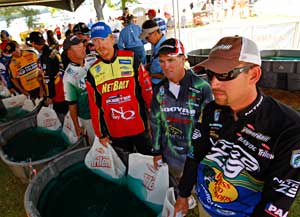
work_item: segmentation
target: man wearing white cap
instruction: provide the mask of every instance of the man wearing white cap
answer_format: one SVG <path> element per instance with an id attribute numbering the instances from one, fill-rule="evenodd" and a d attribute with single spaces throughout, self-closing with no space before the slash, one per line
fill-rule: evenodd
<path id="1" fill-rule="evenodd" d="M 256 85 L 261 76 L 261 63 L 260 52 L 256 44 L 251 40 L 244 37 L 235 36 L 222 38 L 210 51 L 208 59 L 199 64 L 205 69 L 211 85 L 215 100 L 207 105 L 204 110 L 202 116 L 193 133 L 193 147 L 186 160 L 183 175 L 179 186 L 180 192 L 175 207 L 175 212 L 186 212 L 188 208 L 187 199 L 196 183 L 196 192 L 200 202 L 199 207 L 201 217 L 211 216 L 254 217 L 286 217 L 299 188 L 300 178 L 300 115 L 292 109 L 263 94 Z"/>
<path id="2" fill-rule="evenodd" d="M 150 140 L 149 136 L 147 114 L 150 109 L 150 103 L 152 95 L 152 90 L 150 77 L 139 60 L 138 58 L 134 58 L 134 52 L 127 50 L 119 50 L 114 44 L 114 38 L 111 30 L 109 26 L 103 22 L 98 22 L 93 25 L 91 29 L 91 38 L 100 57 L 91 67 L 88 72 L 86 80 L 89 102 L 94 130 L 101 143 L 105 145 L 112 142 L 112 146 L 117 146 L 129 152 L 133 152 L 136 150 L 141 153 L 147 154 L 150 150 Z"/>

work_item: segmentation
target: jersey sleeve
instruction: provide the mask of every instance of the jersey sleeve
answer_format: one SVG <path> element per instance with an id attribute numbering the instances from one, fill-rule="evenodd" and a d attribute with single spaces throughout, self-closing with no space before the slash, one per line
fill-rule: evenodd
<path id="1" fill-rule="evenodd" d="M 264 187 L 260 201 L 255 208 L 252 216 L 258 217 L 283 216 L 287 216 L 289 209 L 296 197 L 297 192 L 299 188 L 300 182 L 300 137 L 299 133 L 300 129 L 295 127 L 290 128 L 285 130 L 285 131 L 279 138 L 274 155 L 274 159 L 272 160 L 272 164 L 269 169 L 265 176 L 266 177 Z"/>
<path id="2" fill-rule="evenodd" d="M 161 154 L 161 137 L 163 133 L 163 130 L 161 124 L 161 116 L 160 103 L 159 96 L 157 96 L 157 92 L 155 89 L 154 91 L 151 103 L 150 122 L 151 126 L 152 140 L 152 154 L 157 155 Z"/>
<path id="3" fill-rule="evenodd" d="M 141 65 L 141 62 L 138 68 L 138 81 L 141 87 L 142 96 L 145 102 L 147 108 L 149 111 L 153 92 L 152 90 L 152 86 L 151 79 L 148 73 L 142 63 Z"/>
<path id="4" fill-rule="evenodd" d="M 95 133 L 96 137 L 102 138 L 108 136 L 108 132 L 106 126 L 103 112 L 101 108 L 101 97 L 97 93 L 95 90 L 94 80 L 92 76 L 89 71 L 88 71 L 86 79 L 86 87 L 88 95 L 88 98 L 91 116 L 93 126 Z"/>

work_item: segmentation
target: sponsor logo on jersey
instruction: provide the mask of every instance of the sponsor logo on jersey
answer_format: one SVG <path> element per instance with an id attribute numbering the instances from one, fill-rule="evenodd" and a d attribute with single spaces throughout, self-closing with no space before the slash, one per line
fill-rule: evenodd
<path id="1" fill-rule="evenodd" d="M 180 115 L 187 115 L 194 116 L 196 114 L 196 110 L 192 109 L 185 108 L 181 107 L 164 107 L 160 109 L 162 110 L 160 111 L 165 112 L 179 112 Z"/>
<path id="2" fill-rule="evenodd" d="M 189 87 L 189 91 L 193 92 L 198 94 L 201 93 L 201 90 L 191 87 Z"/>
<path id="3" fill-rule="evenodd" d="M 288 215 L 288 211 L 285 211 L 279 208 L 271 203 L 269 203 L 266 205 L 265 212 L 266 212 L 272 216 L 277 217 L 287 217 Z"/>
<path id="4" fill-rule="evenodd" d="M 215 110 L 214 115 L 214 121 L 217 122 L 219 121 L 220 115 L 220 110 Z"/>
<path id="5" fill-rule="evenodd" d="M 107 101 L 106 99 L 106 104 L 120 104 L 122 103 L 131 101 L 131 96 L 129 95 L 126 96 L 120 95 L 116 96 L 112 96 L 108 97 Z"/>
<path id="6" fill-rule="evenodd" d="M 123 59 L 119 59 L 119 64 L 131 64 L 131 60 Z"/>
<path id="7" fill-rule="evenodd" d="M 245 113 L 245 116 L 247 116 L 254 112 L 261 104 L 263 99 L 263 96 L 261 96 L 259 100 L 249 111 Z"/>
<path id="8" fill-rule="evenodd" d="M 282 193 L 287 196 L 293 198 L 295 198 L 300 184 L 300 182 L 293 180 L 289 179 L 285 180 L 282 180 L 276 177 L 274 177 L 273 180 L 277 186 L 275 187 L 275 191 L 278 192 Z"/>
<path id="9" fill-rule="evenodd" d="M 127 89 L 129 85 L 129 80 L 124 80 L 122 81 L 116 81 L 104 83 L 102 86 L 102 91 L 101 89 L 102 94 L 120 90 Z"/>
<path id="10" fill-rule="evenodd" d="M 240 137 L 236 140 L 239 141 L 245 146 L 251 150 L 255 152 L 257 149 L 257 147 L 256 147 L 251 143 L 243 137 L 242 136 L 238 136 Z"/>
<path id="11" fill-rule="evenodd" d="M 201 137 L 201 131 L 200 130 L 195 128 L 192 134 L 192 139 L 195 140 Z"/>
<path id="12" fill-rule="evenodd" d="M 34 63 L 31 63 L 27 65 L 19 70 L 19 74 L 20 76 L 25 74 L 36 69 L 37 69 L 37 63 L 33 62 Z"/>
<path id="13" fill-rule="evenodd" d="M 132 71 L 121 71 L 121 76 L 130 76 L 132 73 Z"/>
<path id="14" fill-rule="evenodd" d="M 102 66 L 98 65 L 95 67 L 95 70 L 98 74 L 101 70 L 101 67 Z M 104 72 L 103 71 L 103 73 L 104 73 Z"/>
<path id="15" fill-rule="evenodd" d="M 130 120 L 135 118 L 135 111 L 131 110 L 126 110 L 124 111 L 123 107 L 118 108 L 120 109 L 111 108 L 111 118 L 114 120 L 122 120 L 120 119 L 126 120 Z"/>
<path id="16" fill-rule="evenodd" d="M 270 139 L 270 137 L 262 134 L 262 133 L 255 132 L 254 129 L 250 129 L 250 128 L 246 126 L 242 129 L 241 133 L 244 133 L 257 139 L 264 142 L 268 142 Z"/>
<path id="17" fill-rule="evenodd" d="M 218 164 L 218 166 L 222 168 L 224 172 L 224 175 L 230 178 L 234 178 L 238 176 L 243 170 L 251 171 L 251 172 L 260 170 L 260 168 L 257 160 L 240 146 L 228 141 L 224 140 L 217 140 L 215 143 L 210 137 L 210 142 L 211 142 L 213 146 L 211 150 L 211 154 L 206 155 L 206 158 Z"/>
<path id="18" fill-rule="evenodd" d="M 130 70 L 132 68 L 128 66 L 122 66 L 121 65 L 120 70 Z"/>
<path id="19" fill-rule="evenodd" d="M 99 156 L 97 156 L 94 161 L 91 162 L 91 167 L 109 168 L 113 167 L 112 166 L 111 160 L 110 157 L 101 155 Z"/>
<path id="20" fill-rule="evenodd" d="M 290 165 L 294 168 L 300 168 L 300 150 L 294 150 L 292 153 L 291 159 L 290 161 Z"/>
<path id="21" fill-rule="evenodd" d="M 79 80 L 79 88 L 84 89 L 82 90 L 86 89 L 86 86 L 85 79 L 83 78 Z"/>
<path id="22" fill-rule="evenodd" d="M 272 160 L 270 159 L 274 159 L 274 154 L 273 154 L 268 151 L 263 149 L 259 149 L 258 154 L 258 156 Z"/>

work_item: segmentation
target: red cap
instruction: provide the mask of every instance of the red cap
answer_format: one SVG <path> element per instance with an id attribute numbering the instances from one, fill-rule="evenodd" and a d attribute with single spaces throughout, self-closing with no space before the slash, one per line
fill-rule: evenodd
<path id="1" fill-rule="evenodd" d="M 147 13 L 146 14 L 146 15 L 150 15 L 154 17 L 156 16 L 156 11 L 153 9 L 149 9 Z"/>

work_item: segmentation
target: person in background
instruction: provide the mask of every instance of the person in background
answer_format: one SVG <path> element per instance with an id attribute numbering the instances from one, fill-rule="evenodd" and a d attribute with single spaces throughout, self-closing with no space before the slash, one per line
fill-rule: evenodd
<path id="1" fill-rule="evenodd" d="M 91 26 L 92 28 L 93 22 L 92 18 L 90 18 L 88 23 L 87 26 L 90 30 Z"/>
<path id="2" fill-rule="evenodd" d="M 54 38 L 54 34 L 52 30 L 47 30 L 47 43 L 49 46 L 50 47 L 53 49 L 59 50 L 59 45 L 58 41 Z"/>
<path id="3" fill-rule="evenodd" d="M 1 30 L 1 37 L 0 50 L 0 54 L 5 48 L 6 44 L 10 41 L 10 37 L 9 33 L 5 30 Z"/>
<path id="4" fill-rule="evenodd" d="M 168 164 L 170 174 L 175 178 L 178 183 L 182 175 L 184 164 L 188 151 L 191 146 L 192 132 L 195 122 L 199 119 L 201 112 L 206 104 L 213 100 L 212 92 L 208 83 L 199 77 L 190 70 L 186 70 L 184 66 L 185 62 L 185 54 L 183 44 L 178 40 L 174 38 L 170 38 L 163 42 L 158 51 L 160 64 L 166 77 L 154 88 L 151 104 L 151 121 L 152 143 L 153 148 L 152 152 L 154 156 L 154 167 L 157 168 L 158 163 L 162 160 Z"/>
<path id="5" fill-rule="evenodd" d="M 81 22 L 77 23 L 79 24 L 74 25 L 73 32 L 73 34 L 77 36 L 78 38 L 82 40 L 86 48 L 86 54 L 95 53 L 95 49 L 94 46 L 90 40 L 90 30 L 85 23 Z"/>
<path id="6" fill-rule="evenodd" d="M 139 59 L 143 64 L 146 64 L 146 55 L 143 41 L 139 38 L 139 34 L 140 35 L 142 31 L 141 27 L 133 23 L 133 15 L 129 15 L 123 22 L 124 27 L 121 31 L 119 37 L 118 46 L 120 50 L 124 50 L 124 49 L 133 51 L 134 53 Z"/>
<path id="7" fill-rule="evenodd" d="M 37 50 L 40 54 L 39 63 L 43 74 L 44 82 L 46 89 L 47 104 L 53 104 L 53 108 L 57 113 L 61 120 L 68 111 L 68 107 L 65 101 L 64 95 L 63 84 L 62 77 L 63 79 L 63 66 L 60 54 L 56 49 L 53 49 L 46 45 L 45 40 L 40 32 L 32 31 L 26 40 L 27 44 L 31 46 Z"/>
<path id="8" fill-rule="evenodd" d="M 156 11 L 153 9 L 149 9 L 147 13 L 145 14 L 148 16 L 149 20 L 152 20 L 156 22 L 160 29 L 163 34 L 165 35 L 167 31 L 167 28 L 166 23 L 164 19 L 160 17 L 156 17 Z"/>
<path id="9" fill-rule="evenodd" d="M 8 53 L 12 55 L 11 62 L 10 60 L 9 68 L 11 79 L 11 81 L 19 93 L 21 93 L 34 99 L 44 97 L 44 88 L 42 76 L 39 68 L 38 67 L 38 57 L 34 51 L 29 51 L 21 50 L 19 45 L 16 41 L 12 41 L 7 43 L 5 50 Z"/>
<path id="10" fill-rule="evenodd" d="M 184 9 L 182 10 L 181 19 L 181 26 L 182 28 L 186 28 L 187 26 L 187 22 L 186 9 Z"/>
<path id="11" fill-rule="evenodd" d="M 193 132 L 193 147 L 186 160 L 183 174 L 179 186 L 180 192 L 175 207 L 175 212 L 186 213 L 188 207 L 187 200 L 195 183 L 197 195 L 200 202 L 199 206 L 200 216 L 231 216 L 236 217 L 245 216 L 257 217 L 288 216 L 288 211 L 299 189 L 300 179 L 300 114 L 287 106 L 262 93 L 257 85 L 262 73 L 260 52 L 255 42 L 247 38 L 239 36 L 221 38 L 210 52 L 207 60 L 199 63 L 206 71 L 215 99 L 205 107 L 199 122 Z"/>
<path id="12" fill-rule="evenodd" d="M 166 40 L 166 36 L 162 33 L 158 25 L 155 21 L 151 20 L 146 20 L 142 25 L 142 32 L 140 36 L 141 39 L 150 42 L 152 45 L 152 52 L 150 60 L 150 62 L 146 67 L 147 71 L 149 71 L 151 78 L 152 83 L 153 85 L 157 85 L 164 77 L 163 71 L 162 70 L 160 66 L 158 55 L 158 51 L 161 44 L 163 42 Z"/>
<path id="13" fill-rule="evenodd" d="M 88 143 L 92 146 L 95 134 L 92 125 L 89 107 L 88 102 L 88 97 L 86 88 L 85 79 L 87 72 L 90 66 L 98 59 L 93 55 L 86 56 L 85 48 L 83 42 L 77 36 L 73 35 L 65 39 L 63 44 L 63 48 L 67 55 L 70 60 L 70 62 L 67 67 L 63 78 L 65 99 L 69 106 L 70 115 L 74 124 L 77 136 L 79 137 L 86 134 L 88 138 Z M 82 124 L 82 128 L 79 124 L 78 117 Z"/>
<path id="14" fill-rule="evenodd" d="M 148 113 L 150 109 L 150 103 L 152 95 L 152 89 L 150 77 L 139 60 L 135 58 L 132 51 L 124 50 L 119 50 L 114 44 L 114 38 L 110 28 L 105 22 L 97 22 L 92 26 L 91 33 L 91 37 L 94 44 L 99 55 L 99 59 L 92 65 L 87 74 L 86 81 L 89 102 L 93 126 L 96 134 L 101 144 L 106 145 L 112 142 L 112 146 L 121 148 L 128 152 L 133 152 L 137 151 L 144 154 L 150 154 L 150 135 L 148 129 Z"/>
<path id="15" fill-rule="evenodd" d="M 57 24 L 56 27 L 54 30 L 58 40 L 62 39 L 61 38 L 61 31 L 59 26 Z"/>

